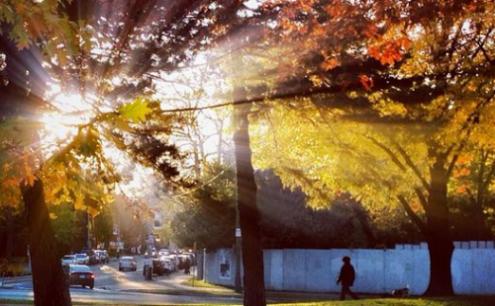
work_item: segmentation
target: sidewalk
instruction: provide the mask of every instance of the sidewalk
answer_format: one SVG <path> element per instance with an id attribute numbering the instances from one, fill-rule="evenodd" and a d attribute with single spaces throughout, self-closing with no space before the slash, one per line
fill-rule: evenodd
<path id="1" fill-rule="evenodd" d="M 242 295 L 229 288 L 212 285 L 211 287 L 197 286 L 192 286 L 187 284 L 188 280 L 190 280 L 192 276 L 181 273 L 179 274 L 174 274 L 170 277 L 166 278 L 158 278 L 154 277 L 150 284 L 149 288 L 139 289 L 125 289 L 119 290 L 125 292 L 136 292 L 145 293 L 164 294 L 187 295 L 214 296 L 226 296 L 239 297 Z"/>
<path id="2" fill-rule="evenodd" d="M 0 277 L 0 288 L 11 288 L 15 286 L 16 284 L 31 281 L 32 277 L 31 275 L 22 275 L 24 276 L 8 277 Z"/>
<path id="3" fill-rule="evenodd" d="M 214 285 L 206 285 L 201 281 L 197 281 L 199 286 L 192 286 L 188 284 L 192 276 L 182 274 L 166 280 L 167 281 L 158 280 L 159 283 L 166 283 L 167 288 L 131 289 L 120 290 L 126 292 L 133 292 L 157 294 L 184 295 L 194 296 L 217 297 L 223 297 L 242 298 L 242 293 L 237 292 L 232 288 Z M 294 302 L 303 301 L 308 302 L 312 301 L 331 300 L 338 299 L 339 293 L 312 292 L 299 292 L 277 291 L 266 291 L 266 295 L 269 302 Z"/>

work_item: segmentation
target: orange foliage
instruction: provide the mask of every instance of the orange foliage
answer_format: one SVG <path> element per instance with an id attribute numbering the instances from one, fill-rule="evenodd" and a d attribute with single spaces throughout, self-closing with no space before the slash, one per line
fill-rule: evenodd
<path id="1" fill-rule="evenodd" d="M 401 60 L 405 51 L 409 48 L 411 43 L 409 39 L 405 36 L 398 39 L 390 41 L 386 41 L 382 43 L 373 45 L 368 48 L 368 54 L 373 58 L 379 61 L 383 65 L 392 65 L 396 62 Z"/>
<path id="2" fill-rule="evenodd" d="M 456 178 L 470 175 L 471 172 L 469 168 L 463 167 L 462 168 L 456 169 L 453 174 L 454 177 Z"/>
<path id="3" fill-rule="evenodd" d="M 320 67 L 326 71 L 327 71 L 331 70 L 340 65 L 339 61 L 337 59 L 333 58 L 329 58 L 327 59 L 321 63 Z"/>
<path id="4" fill-rule="evenodd" d="M 367 76 L 367 75 L 362 74 L 360 75 L 359 76 L 359 80 L 362 85 L 365 89 L 365 90 L 370 91 L 372 89 L 373 85 L 373 79 Z"/>

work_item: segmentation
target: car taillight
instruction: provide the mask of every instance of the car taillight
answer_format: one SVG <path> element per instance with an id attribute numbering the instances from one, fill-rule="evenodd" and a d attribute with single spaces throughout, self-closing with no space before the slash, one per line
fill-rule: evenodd
<path id="1" fill-rule="evenodd" d="M 93 273 L 92 275 L 91 273 L 90 278 L 94 279 L 95 277 Z"/>

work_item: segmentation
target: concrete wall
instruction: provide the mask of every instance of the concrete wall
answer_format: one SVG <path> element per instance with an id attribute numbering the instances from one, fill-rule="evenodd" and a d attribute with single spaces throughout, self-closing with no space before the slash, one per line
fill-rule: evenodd
<path id="1" fill-rule="evenodd" d="M 414 246 L 399 246 L 395 249 L 378 250 L 374 249 L 357 249 L 353 250 L 341 249 L 319 250 L 292 249 L 270 250 L 264 250 L 265 278 L 266 289 L 273 290 L 303 291 L 314 292 L 336 292 L 340 290 L 336 282 L 342 263 L 341 258 L 346 255 L 351 257 L 356 273 L 356 281 L 353 288 L 356 292 L 375 293 L 382 293 L 408 286 L 412 294 L 423 294 L 427 288 L 429 279 L 429 256 L 425 244 Z M 454 291 L 458 294 L 495 294 L 495 249 L 477 247 L 468 249 L 456 248 L 453 255 L 452 264 L 452 270 Z M 212 283 L 233 286 L 235 279 L 235 258 L 231 249 L 223 249 L 210 253 L 206 253 L 205 268 L 205 279 Z M 229 270 L 225 273 L 227 265 Z"/>
<path id="2" fill-rule="evenodd" d="M 234 286 L 235 282 L 235 257 L 233 251 L 230 249 L 221 249 L 214 252 L 209 252 L 205 253 L 204 278 L 206 280 L 211 283 L 222 285 L 230 286 Z"/>

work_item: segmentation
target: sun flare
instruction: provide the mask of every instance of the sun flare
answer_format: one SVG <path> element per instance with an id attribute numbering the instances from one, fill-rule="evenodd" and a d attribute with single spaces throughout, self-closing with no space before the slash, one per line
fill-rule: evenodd
<path id="1" fill-rule="evenodd" d="M 39 120 L 44 125 L 40 133 L 40 138 L 42 142 L 49 147 L 44 150 L 48 154 L 54 150 L 54 146 L 70 141 L 77 133 L 78 126 L 88 122 L 94 115 L 94 111 L 91 103 L 85 98 L 78 94 L 61 92 L 59 86 L 52 86 L 50 94 L 53 98 L 48 100 L 55 110 L 41 114 Z"/>

